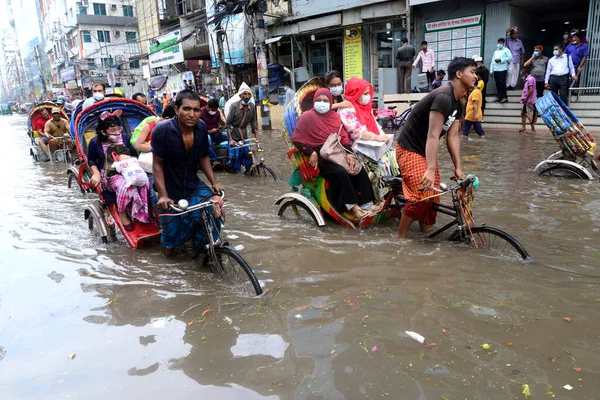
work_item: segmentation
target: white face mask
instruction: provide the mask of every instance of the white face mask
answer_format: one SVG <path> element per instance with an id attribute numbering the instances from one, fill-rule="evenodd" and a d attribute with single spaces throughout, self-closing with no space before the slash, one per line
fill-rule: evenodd
<path id="1" fill-rule="evenodd" d="M 211 110 L 208 111 L 209 115 L 213 116 L 216 115 L 216 111 L 209 111 Z"/>
<path id="2" fill-rule="evenodd" d="M 321 101 L 314 103 L 314 109 L 320 114 L 324 114 L 330 111 L 330 107 L 331 107 L 330 103 L 324 102 L 319 102 Z"/>
<path id="3" fill-rule="evenodd" d="M 100 92 L 95 92 L 94 94 L 93 92 L 93 97 L 96 101 L 100 101 L 104 99 L 104 94 Z"/>
<path id="4" fill-rule="evenodd" d="M 371 96 L 369 95 L 362 95 L 360 99 L 359 97 L 358 103 L 362 105 L 366 105 L 370 102 L 371 98 Z"/>
<path id="5" fill-rule="evenodd" d="M 331 87 L 329 88 L 333 96 L 338 97 L 336 96 L 340 96 L 343 92 L 343 86 L 341 85 L 337 85 L 339 86 Z"/>

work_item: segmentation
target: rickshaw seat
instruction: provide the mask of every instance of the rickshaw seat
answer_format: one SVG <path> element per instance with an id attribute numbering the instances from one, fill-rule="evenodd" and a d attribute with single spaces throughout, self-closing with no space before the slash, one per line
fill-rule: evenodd
<path id="1" fill-rule="evenodd" d="M 381 178 L 383 183 L 390 186 L 394 186 L 401 185 L 402 183 L 402 179 L 401 177 L 389 176 L 385 176 Z"/>

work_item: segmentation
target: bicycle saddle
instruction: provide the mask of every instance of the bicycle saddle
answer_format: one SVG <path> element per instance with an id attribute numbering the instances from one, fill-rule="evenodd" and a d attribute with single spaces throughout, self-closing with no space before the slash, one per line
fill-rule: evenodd
<path id="1" fill-rule="evenodd" d="M 382 178 L 382 182 L 387 185 L 393 186 L 397 185 L 401 185 L 402 181 L 402 178 L 400 177 L 389 176 L 385 176 L 383 177 Z"/>

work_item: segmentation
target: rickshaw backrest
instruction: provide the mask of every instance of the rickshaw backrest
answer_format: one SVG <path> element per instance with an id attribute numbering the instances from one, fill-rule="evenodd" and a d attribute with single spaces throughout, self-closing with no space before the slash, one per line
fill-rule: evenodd
<path id="1" fill-rule="evenodd" d="M 89 107 L 77 114 L 75 124 L 76 130 L 75 141 L 81 153 L 86 154 L 89 142 L 96 134 L 96 128 L 98 119 L 104 111 L 113 112 L 117 110 L 122 110 L 121 119 L 124 133 L 131 135 L 133 131 L 142 120 L 150 116 L 155 116 L 154 112 L 146 106 L 133 100 L 124 98 L 108 98 Z"/>

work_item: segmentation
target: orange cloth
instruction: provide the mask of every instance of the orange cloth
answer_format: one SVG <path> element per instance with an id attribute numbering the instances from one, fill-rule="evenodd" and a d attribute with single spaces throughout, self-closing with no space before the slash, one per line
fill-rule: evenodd
<path id="1" fill-rule="evenodd" d="M 416 153 L 407 150 L 398 145 L 396 147 L 396 156 L 399 167 L 402 174 L 402 184 L 404 196 L 407 201 L 405 206 L 402 212 L 409 217 L 422 222 L 428 225 L 432 225 L 436 223 L 437 212 L 431 208 L 431 202 L 435 202 L 439 201 L 439 197 L 435 197 L 421 202 L 420 200 L 436 193 L 432 191 L 419 191 L 422 186 L 421 181 L 427 169 L 426 158 Z M 435 181 L 435 187 L 439 187 L 440 182 L 439 167 L 436 166 Z"/>

